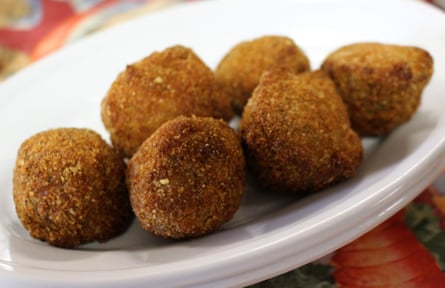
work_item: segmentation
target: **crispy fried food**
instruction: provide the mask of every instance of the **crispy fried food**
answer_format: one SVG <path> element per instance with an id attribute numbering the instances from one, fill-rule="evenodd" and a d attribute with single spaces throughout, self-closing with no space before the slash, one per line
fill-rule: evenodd
<path id="1" fill-rule="evenodd" d="M 258 84 L 262 73 L 266 70 L 276 68 L 281 68 L 294 73 L 299 73 L 309 71 L 310 67 L 309 59 L 301 49 L 290 38 L 281 36 L 265 36 L 251 40 L 239 43 L 230 50 L 220 62 L 215 71 L 215 77 L 220 86 L 224 89 L 231 99 L 232 105 L 236 113 L 241 114 L 247 101 L 251 96 L 254 89 Z"/>
<path id="2" fill-rule="evenodd" d="M 422 48 L 374 43 L 357 43 L 342 47 L 328 55 L 322 65 L 321 69 L 327 72 L 337 85 L 340 94 L 347 106 L 353 128 L 361 135 L 365 136 L 382 135 L 388 134 L 395 128 L 409 120 L 418 108 L 423 90 L 431 78 L 433 71 L 433 60 L 430 54 Z"/>
<path id="3" fill-rule="evenodd" d="M 101 115 L 104 125 L 110 134 L 113 145 L 126 156 L 130 157 L 148 136 L 152 134 L 161 124 L 180 115 L 191 116 L 206 116 L 230 120 L 233 114 L 228 97 L 217 87 L 213 73 L 205 64 L 191 49 L 181 46 L 174 46 L 159 52 L 155 52 L 143 59 L 127 67 L 124 71 L 120 73 L 110 88 L 101 105 Z"/>
<path id="4" fill-rule="evenodd" d="M 67 128 L 59 128 L 38 133 L 26 140 L 19 148 L 13 178 L 13 196 L 17 214 L 24 226 L 33 237 L 46 241 L 52 245 L 69 248 L 93 241 L 103 242 L 123 232 L 128 226 L 132 218 L 131 208 L 125 184 L 125 164 L 116 151 L 109 145 L 95 132 L 87 129 Z"/>
<path id="5" fill-rule="evenodd" d="M 320 71 L 302 73 L 297 75 L 282 71 L 273 70 L 264 73 L 258 86 L 254 91 L 245 108 L 240 124 L 240 132 L 247 159 L 247 165 L 252 173 L 264 187 L 274 191 L 298 193 L 314 192 L 342 180 L 352 177 L 362 160 L 363 156 L 363 149 L 360 138 L 351 128 L 346 108 L 337 92 L 334 84 L 327 75 Z"/>
<path id="6" fill-rule="evenodd" d="M 184 238 L 201 236 L 217 229 L 232 217 L 239 207 L 243 192 L 245 177 L 245 161 L 239 138 L 233 130 L 224 121 L 203 117 L 187 117 L 181 116 L 165 123 L 144 142 L 128 163 L 127 174 L 127 184 L 133 209 L 143 228 L 159 236 L 171 238 Z"/>

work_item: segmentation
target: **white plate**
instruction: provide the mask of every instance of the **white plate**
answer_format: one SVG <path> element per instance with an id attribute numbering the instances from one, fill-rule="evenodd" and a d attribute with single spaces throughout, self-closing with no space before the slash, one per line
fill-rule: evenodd
<path id="1" fill-rule="evenodd" d="M 445 18 L 443 13 L 423 3 L 412 1 L 251 1 L 222 0 L 186 4 L 126 23 L 78 42 L 15 75 L 0 86 L 0 133 L 1 137 L 0 162 L 0 281 L 3 287 L 122 287 L 176 287 L 180 286 L 205 287 L 243 286 L 275 275 L 317 259 L 352 240 L 386 219 L 412 200 L 438 173 L 444 165 L 445 146 Z M 16 217 L 11 194 L 11 179 L 17 148 L 24 139 L 41 130 L 50 128 L 72 126 L 93 128 L 108 139 L 99 117 L 99 103 L 111 82 L 126 65 L 154 51 L 179 43 L 193 48 L 212 68 L 232 45 L 239 41 L 260 36 L 265 34 L 282 34 L 292 37 L 308 54 L 315 69 L 328 53 L 341 45 L 359 41 L 378 41 L 420 46 L 430 51 L 435 61 L 435 74 L 423 97 L 423 102 L 414 119 L 383 140 L 365 140 L 367 157 L 355 178 L 325 191 L 300 200 L 263 194 L 250 188 L 239 212 L 220 232 L 192 241 L 167 241 L 156 238 L 141 230 L 135 222 L 127 233 L 105 244 L 89 244 L 74 250 L 59 249 L 30 238 Z"/>

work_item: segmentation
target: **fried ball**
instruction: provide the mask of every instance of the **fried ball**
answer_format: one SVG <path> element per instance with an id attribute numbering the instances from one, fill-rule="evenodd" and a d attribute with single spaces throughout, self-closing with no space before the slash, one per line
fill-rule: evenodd
<path id="1" fill-rule="evenodd" d="M 215 71 L 215 76 L 217 81 L 230 97 L 232 105 L 236 113 L 241 114 L 247 101 L 251 96 L 254 89 L 258 84 L 262 73 L 266 70 L 276 68 L 281 68 L 296 73 L 304 72 L 310 70 L 310 64 L 308 58 L 302 50 L 296 45 L 292 39 L 282 36 L 265 36 L 251 40 L 239 43 L 230 50 L 220 62 Z"/>
<path id="2" fill-rule="evenodd" d="M 130 157 L 148 136 L 152 134 L 161 124 L 180 115 L 191 116 L 191 115 L 212 117 L 230 120 L 233 114 L 228 97 L 217 87 L 213 73 L 191 49 L 181 46 L 174 46 L 159 52 L 155 52 L 143 59 L 126 67 L 112 84 L 101 104 L 101 116 L 104 124 L 110 135 L 112 143 L 124 156 Z"/>
<path id="3" fill-rule="evenodd" d="M 168 238 L 187 238 L 201 236 L 217 229 L 231 218 L 239 207 L 243 192 L 245 180 L 245 161 L 239 138 L 233 129 L 228 126 L 224 121 L 205 117 L 187 117 L 181 116 L 165 123 L 148 138 L 129 161 L 127 171 L 127 184 L 133 209 L 143 228 L 152 232 L 156 235 Z"/>
<path id="4" fill-rule="evenodd" d="M 52 245 L 69 248 L 93 241 L 104 242 L 122 233 L 129 225 L 133 216 L 125 183 L 125 164 L 116 151 L 101 138 L 99 134 L 88 129 L 68 128 L 60 128 L 37 133 L 23 142 L 18 151 L 13 177 L 13 197 L 17 214 L 19 218 L 32 237 L 45 241 Z"/>
<path id="5" fill-rule="evenodd" d="M 362 136 L 377 136 L 386 135 L 402 124 L 408 121 L 416 111 L 420 103 L 422 91 L 429 81 L 433 72 L 433 60 L 429 53 L 422 48 L 374 43 L 358 43 L 342 47 L 328 55 L 320 68 L 327 72 L 337 85 L 340 94 L 347 106 L 353 128 Z"/>
<path id="6" fill-rule="evenodd" d="M 240 124 L 240 132 L 247 159 L 247 165 L 260 184 L 266 188 L 276 192 L 299 193 L 304 194 L 314 192 L 340 181 L 352 177 L 363 158 L 363 149 L 360 138 L 351 128 L 346 108 L 336 90 L 333 82 L 322 71 L 308 72 L 296 75 L 283 71 L 272 70 L 264 73 L 260 83 L 253 93 L 245 108 Z"/>

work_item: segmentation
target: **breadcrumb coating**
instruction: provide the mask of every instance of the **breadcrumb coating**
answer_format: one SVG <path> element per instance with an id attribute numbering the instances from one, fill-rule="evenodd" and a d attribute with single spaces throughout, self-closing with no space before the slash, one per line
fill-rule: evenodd
<path id="1" fill-rule="evenodd" d="M 107 94 L 102 101 L 101 108 L 101 117 L 106 128 L 109 132 L 113 144 L 125 157 L 130 157 L 142 143 L 147 138 L 160 126 L 165 122 L 181 115 L 188 116 L 194 115 L 220 118 L 228 121 L 232 118 L 233 114 L 228 97 L 217 87 L 213 72 L 192 50 L 183 46 L 178 45 L 166 49 L 160 52 L 155 52 L 141 60 L 126 67 L 112 84 Z"/>
<path id="2" fill-rule="evenodd" d="M 272 70 L 264 73 L 260 83 L 247 103 L 240 124 L 240 131 L 249 169 L 261 185 L 272 191 L 299 193 L 307 193 L 316 191 L 353 176 L 363 158 L 363 149 L 360 138 L 351 128 L 346 108 L 336 90 L 334 83 L 322 71 L 308 72 L 296 75 L 282 70 Z"/>
<path id="3" fill-rule="evenodd" d="M 239 207 L 242 198 L 245 180 L 245 161 L 239 138 L 233 129 L 228 126 L 224 121 L 203 117 L 187 117 L 181 116 L 165 123 L 148 138 L 129 161 L 127 171 L 127 184 L 133 209 L 142 227 L 158 236 L 173 238 L 185 238 L 201 236 L 218 229 L 221 225 L 230 220 Z"/>
<path id="4" fill-rule="evenodd" d="M 252 40 L 239 43 L 230 50 L 219 63 L 215 71 L 215 76 L 217 81 L 230 97 L 232 105 L 236 113 L 241 114 L 245 105 L 250 97 L 254 89 L 258 84 L 261 76 L 264 71 L 269 69 L 280 68 L 295 73 L 299 73 L 309 71 L 310 67 L 309 60 L 301 48 L 297 46 L 293 40 L 287 37 L 272 35 L 270 36 L 263 36 Z"/>
<path id="5" fill-rule="evenodd" d="M 19 148 L 13 178 L 13 196 L 17 215 L 31 236 L 59 247 L 70 248 L 93 241 L 104 242 L 122 233 L 128 226 L 132 218 L 132 214 L 125 183 L 125 164 L 114 149 L 109 145 L 95 132 L 89 129 L 67 128 L 59 128 L 38 133 L 27 139 Z"/>
<path id="6" fill-rule="evenodd" d="M 377 43 L 357 43 L 342 47 L 328 55 L 320 68 L 327 72 L 337 85 L 340 94 L 347 106 L 353 128 L 362 136 L 382 136 L 389 133 L 402 124 L 408 121 L 417 110 L 421 101 L 421 96 L 424 88 L 431 78 L 433 71 L 433 60 L 430 54 L 421 48 Z"/>

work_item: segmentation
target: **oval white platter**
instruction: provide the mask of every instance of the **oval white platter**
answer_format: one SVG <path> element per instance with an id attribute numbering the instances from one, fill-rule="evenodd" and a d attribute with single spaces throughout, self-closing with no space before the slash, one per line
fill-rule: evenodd
<path id="1" fill-rule="evenodd" d="M 339 1 L 317 0 L 251 1 L 219 0 L 184 4 L 128 22 L 79 41 L 26 68 L 0 85 L 0 131 L 1 139 L 0 162 L 0 281 L 4 287 L 139 287 L 239 287 L 251 284 L 298 267 L 325 255 L 354 239 L 391 216 L 407 204 L 439 174 L 445 163 L 445 17 L 442 11 L 419 1 Z M 208 236 L 188 241 L 169 241 L 157 238 L 139 228 L 136 220 L 125 234 L 104 244 L 88 244 L 73 250 L 55 248 L 29 237 L 16 217 L 12 197 L 12 172 L 17 150 L 22 141 L 38 131 L 58 127 L 90 127 L 109 139 L 100 119 L 99 104 L 110 84 L 125 65 L 171 45 L 180 44 L 190 47 L 212 68 L 235 43 L 267 34 L 279 34 L 291 37 L 309 56 L 313 69 L 317 68 L 328 53 L 345 44 L 362 41 L 373 41 L 419 46 L 432 53 L 435 63 L 435 74 L 424 92 L 421 106 L 413 119 L 383 139 L 363 139 L 366 150 L 366 159 L 353 179 L 303 199 L 266 194 L 248 186 L 242 206 L 233 219 L 219 231 Z"/>

